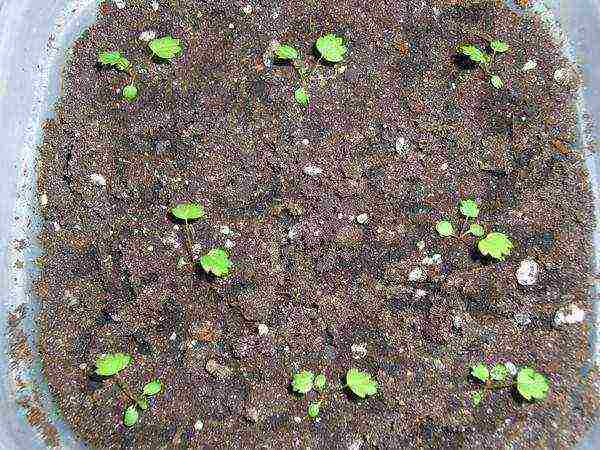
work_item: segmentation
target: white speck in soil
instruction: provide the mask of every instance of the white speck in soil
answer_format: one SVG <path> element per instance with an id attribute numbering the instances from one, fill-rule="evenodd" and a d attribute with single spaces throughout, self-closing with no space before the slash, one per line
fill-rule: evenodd
<path id="1" fill-rule="evenodd" d="M 351 346 L 351 350 L 353 359 L 360 359 L 364 358 L 367 354 L 367 348 L 366 343 L 362 343 L 358 344 L 354 344 Z"/>
<path id="2" fill-rule="evenodd" d="M 301 417 L 297 416 L 293 416 L 295 417 L 293 419 L 295 423 L 300 424 L 302 420 Z"/>
<path id="3" fill-rule="evenodd" d="M 426 277 L 426 274 L 422 268 L 418 267 L 416 267 L 409 273 L 408 278 L 409 281 L 414 282 L 424 281 Z"/>
<path id="4" fill-rule="evenodd" d="M 308 146 L 310 142 L 309 140 L 305 138 L 305 140 L 304 138 L 301 142 L 304 146 Z"/>
<path id="5" fill-rule="evenodd" d="M 293 240 L 298 237 L 299 233 L 298 227 L 294 226 L 292 226 L 289 230 L 287 236 L 289 240 Z"/>
<path id="6" fill-rule="evenodd" d="M 229 239 L 227 239 L 224 244 L 225 247 L 229 249 L 233 249 L 231 248 L 235 247 L 235 242 Z"/>
<path id="7" fill-rule="evenodd" d="M 139 35 L 139 39 L 144 42 L 148 42 L 156 38 L 156 32 L 152 30 L 148 30 L 143 32 Z"/>
<path id="8" fill-rule="evenodd" d="M 555 315 L 554 319 L 554 323 L 556 327 L 566 324 L 574 324 L 582 322 L 585 318 L 585 312 L 576 305 L 572 304 L 558 310 Z"/>
<path id="9" fill-rule="evenodd" d="M 522 69 L 524 71 L 529 71 L 533 70 L 537 68 L 537 63 L 535 60 L 529 59 L 525 64 Z"/>
<path id="10" fill-rule="evenodd" d="M 250 421 L 256 423 L 258 422 L 260 418 L 258 410 L 254 407 L 248 407 L 245 412 L 245 417 Z"/>
<path id="11" fill-rule="evenodd" d="M 234 27 L 235 27 L 233 23 L 230 23 L 228 26 L 229 29 L 234 29 Z"/>
<path id="12" fill-rule="evenodd" d="M 92 183 L 101 186 L 106 186 L 107 182 L 106 179 L 103 175 L 96 173 L 94 173 L 90 175 L 90 179 Z"/>
<path id="13" fill-rule="evenodd" d="M 267 325 L 263 324 L 258 324 L 258 334 L 261 336 L 267 335 L 269 333 L 269 329 Z"/>
<path id="14" fill-rule="evenodd" d="M 126 1 L 124 0 L 113 0 L 115 4 L 118 9 L 124 9 L 126 6 Z"/>
<path id="15" fill-rule="evenodd" d="M 525 326 L 529 325 L 532 321 L 530 312 L 522 311 L 520 312 L 516 312 L 514 315 L 514 319 L 517 324 L 521 326 Z"/>
<path id="16" fill-rule="evenodd" d="M 510 361 L 506 361 L 508 362 L 504 362 L 504 364 L 509 373 L 513 376 L 517 374 L 518 370 L 517 366 L 513 363 Z"/>
<path id="17" fill-rule="evenodd" d="M 248 4 L 242 8 L 242 10 L 246 15 L 250 15 L 253 11 L 253 7 L 252 6 Z"/>
<path id="18" fill-rule="evenodd" d="M 159 4 L 157 0 L 153 0 L 151 3 L 151 6 L 154 11 L 158 11 L 159 7 Z"/>
<path id="19" fill-rule="evenodd" d="M 537 262 L 531 259 L 527 259 L 522 261 L 519 266 L 516 272 L 516 275 L 518 283 L 523 286 L 531 286 L 537 283 L 539 275 L 539 266 Z"/>
<path id="20" fill-rule="evenodd" d="M 427 297 L 427 291 L 426 291 L 422 289 L 416 289 L 414 294 L 414 298 L 417 299 L 424 298 L 426 295 Z"/>
<path id="21" fill-rule="evenodd" d="M 364 213 L 360 214 L 356 217 L 356 219 L 357 223 L 362 224 L 360 225 L 365 224 L 368 222 L 369 218 L 368 214 Z"/>
<path id="22" fill-rule="evenodd" d="M 175 332 L 173 332 L 169 339 L 172 341 L 175 341 L 177 338 L 177 333 Z"/>
<path id="23" fill-rule="evenodd" d="M 425 249 L 425 245 L 426 245 L 424 241 L 418 241 L 416 245 L 417 249 L 421 251 L 423 251 Z"/>
<path id="24" fill-rule="evenodd" d="M 396 140 L 395 148 L 397 153 L 400 154 L 404 153 L 407 150 L 408 146 L 406 139 L 402 136 L 399 136 Z"/>
<path id="25" fill-rule="evenodd" d="M 48 203 L 48 196 L 46 194 L 42 194 L 40 197 L 40 205 L 43 207 L 47 205 Z"/>
<path id="26" fill-rule="evenodd" d="M 360 450 L 364 442 L 361 438 L 355 438 L 353 439 L 347 443 L 347 450 Z"/>
<path id="27" fill-rule="evenodd" d="M 55 232 L 59 232 L 61 229 L 61 227 L 59 223 L 57 222 L 53 222 L 52 224 Z"/>
<path id="28" fill-rule="evenodd" d="M 219 230 L 221 234 L 228 235 L 232 234 L 232 232 L 229 226 L 225 225 L 222 225 Z"/>
<path id="29" fill-rule="evenodd" d="M 207 372 L 213 376 L 217 378 L 223 379 L 227 379 L 233 375 L 233 371 L 231 369 L 224 365 L 219 364 L 215 359 L 211 359 L 207 361 L 205 368 Z"/>
<path id="30" fill-rule="evenodd" d="M 320 175 L 324 172 L 323 171 L 320 167 L 309 165 L 308 165 L 303 168 L 304 173 L 310 176 L 316 176 Z"/>
<path id="31" fill-rule="evenodd" d="M 427 257 L 423 258 L 422 263 L 423 264 L 428 266 L 437 265 L 441 264 L 442 258 L 440 254 L 435 254 L 430 257 Z"/>
<path id="32" fill-rule="evenodd" d="M 202 431 L 204 427 L 204 424 L 202 420 L 198 419 L 195 423 L 194 425 L 194 429 L 198 432 Z"/>

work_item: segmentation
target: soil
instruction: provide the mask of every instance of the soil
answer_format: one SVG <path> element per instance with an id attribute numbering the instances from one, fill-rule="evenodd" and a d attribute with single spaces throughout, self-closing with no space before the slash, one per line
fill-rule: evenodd
<path id="1" fill-rule="evenodd" d="M 156 12 L 148 1 L 128 0 L 125 10 L 103 2 L 97 21 L 71 47 L 55 117 L 45 123 L 38 167 L 44 226 L 40 239 L 45 250 L 38 289 L 41 305 L 39 346 L 50 387 L 63 414 L 79 436 L 97 449 L 272 448 L 336 449 L 467 448 L 567 448 L 575 444 L 597 416 L 596 373 L 590 365 L 586 322 L 556 327 L 553 320 L 558 309 L 573 304 L 590 314 L 592 204 L 577 131 L 574 101 L 580 81 L 577 70 L 561 54 L 538 19 L 489 2 L 293 1 L 258 0 L 248 15 L 239 1 L 162 0 Z M 478 386 L 468 369 L 479 361 L 535 367 L 551 380 L 551 393 L 544 402 L 526 403 L 510 390 L 494 391 L 476 408 L 469 397 Z M 345 37 L 349 50 L 346 60 L 336 66 L 319 63 L 306 110 L 293 101 L 298 80 L 291 65 L 270 63 L 268 49 L 274 39 L 295 45 L 313 67 L 318 61 L 312 47 L 318 36 L 331 32 Z M 480 257 L 472 236 L 441 238 L 435 231 L 436 220 L 449 219 L 460 227 L 459 199 L 473 196 L 481 205 L 480 223 L 489 231 L 505 232 L 515 244 L 512 254 L 502 263 Z M 122 426 L 122 413 L 129 401 L 113 380 L 93 377 L 95 357 L 107 352 L 128 352 L 135 361 L 121 375 L 137 393 L 150 378 L 159 377 L 166 386 L 132 429 Z M 192 268 L 182 226 L 168 215 L 177 202 L 194 200 L 205 206 L 207 218 L 193 222 L 194 242 L 201 251 L 228 245 L 234 265 L 230 278 L 214 279 Z M 506 83 L 504 89 L 493 89 L 483 71 L 456 56 L 457 45 L 466 41 L 484 46 L 485 35 L 507 40 L 512 50 L 495 58 L 494 69 Z M 330 386 L 317 421 L 307 417 L 308 400 L 290 393 L 291 375 L 302 368 L 326 374 Z M 128 76 L 96 65 L 98 51 L 118 48 L 135 66 L 140 98 L 130 103 L 120 97 Z M 185 51 L 171 63 L 154 61 L 138 35 L 148 30 L 182 39 Z M 377 395 L 360 401 L 341 389 L 344 374 L 351 366 L 370 372 L 380 384 Z M 528 257 L 540 264 L 540 280 L 529 288 L 517 284 L 516 269 Z M 425 278 L 412 283 L 407 276 L 419 267 Z M 529 59 L 537 62 L 536 70 L 521 70 Z M 322 169 L 319 175 L 306 174 L 307 165 Z M 258 334 L 258 324 L 267 325 L 268 334 Z M 362 226 L 354 217 L 369 214 Z"/>

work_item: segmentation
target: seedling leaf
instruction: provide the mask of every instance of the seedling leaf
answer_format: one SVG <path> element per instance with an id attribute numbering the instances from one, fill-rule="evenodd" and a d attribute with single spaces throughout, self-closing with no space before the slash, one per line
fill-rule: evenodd
<path id="1" fill-rule="evenodd" d="M 98 60 L 101 64 L 106 65 L 116 65 L 117 63 L 122 57 L 119 51 L 106 51 L 99 53 L 99 57 Z"/>
<path id="2" fill-rule="evenodd" d="M 468 232 L 469 233 L 477 237 L 483 237 L 485 233 L 484 228 L 479 224 L 475 223 L 470 225 Z"/>
<path id="3" fill-rule="evenodd" d="M 102 376 L 111 376 L 117 374 L 129 365 L 132 359 L 130 355 L 121 353 L 114 354 L 106 354 L 101 356 L 97 358 L 96 363 L 96 369 L 95 374 Z"/>
<path id="4" fill-rule="evenodd" d="M 501 78 L 497 75 L 493 75 L 492 77 L 491 75 L 490 81 L 493 87 L 497 89 L 501 89 L 504 85 L 504 83 Z"/>
<path id="5" fill-rule="evenodd" d="M 139 414 L 135 406 L 136 405 L 131 405 L 126 409 L 124 413 L 123 422 L 125 426 L 129 427 L 133 426 L 137 422 L 139 418 Z"/>
<path id="6" fill-rule="evenodd" d="M 143 410 L 147 410 L 149 407 L 149 403 L 147 399 L 143 397 L 137 399 L 136 402 L 139 408 Z"/>
<path id="7" fill-rule="evenodd" d="M 312 418 L 316 418 L 319 414 L 320 413 L 320 409 L 321 401 L 317 401 L 319 402 L 313 402 L 309 405 L 308 410 L 308 416 Z"/>
<path id="8" fill-rule="evenodd" d="M 204 210 L 202 206 L 194 202 L 187 202 L 185 203 L 181 203 L 172 208 L 171 211 L 172 215 L 177 218 L 183 220 L 192 220 L 201 218 L 205 216 Z"/>
<path id="9" fill-rule="evenodd" d="M 149 47 L 154 54 L 158 57 L 164 59 L 172 59 L 183 51 L 179 39 L 176 39 L 170 36 L 165 36 L 165 37 L 154 39 L 149 42 Z"/>
<path id="10" fill-rule="evenodd" d="M 549 383 L 545 376 L 530 368 L 522 368 L 517 375 L 517 390 L 525 399 L 529 401 L 533 399 L 536 400 L 542 400 L 546 398 L 549 390 Z"/>
<path id="11" fill-rule="evenodd" d="M 459 208 L 462 214 L 469 218 L 476 218 L 479 213 L 479 208 L 477 204 L 474 200 L 470 199 L 464 199 L 459 202 Z"/>
<path id="12" fill-rule="evenodd" d="M 299 58 L 299 54 L 297 50 L 290 46 L 285 44 L 282 44 L 276 49 L 275 54 L 278 58 L 286 60 L 287 59 L 297 59 Z"/>
<path id="13" fill-rule="evenodd" d="M 126 100 L 131 101 L 132 101 L 136 98 L 138 94 L 138 90 L 135 85 L 131 84 L 132 85 L 128 85 L 123 88 L 123 96 Z"/>
<path id="14" fill-rule="evenodd" d="M 205 255 L 200 258 L 200 263 L 203 269 L 208 273 L 212 273 L 219 277 L 223 277 L 227 275 L 232 264 L 226 251 L 220 248 L 216 248 L 211 250 Z"/>
<path id="15" fill-rule="evenodd" d="M 473 392 L 471 398 L 473 406 L 478 406 L 481 402 L 483 400 L 484 392 L 481 390 Z"/>
<path id="16" fill-rule="evenodd" d="M 504 381 L 506 378 L 508 374 L 508 370 L 504 364 L 499 363 L 495 365 L 494 366 L 490 372 L 490 378 L 495 381 Z"/>
<path id="17" fill-rule="evenodd" d="M 306 88 L 300 87 L 294 93 L 295 100 L 301 105 L 303 106 L 307 106 L 310 100 L 310 97 L 305 89 Z"/>
<path id="18" fill-rule="evenodd" d="M 162 389 L 162 384 L 159 379 L 155 379 L 146 384 L 143 389 L 143 394 L 147 396 L 150 396 L 158 394 Z"/>
<path id="19" fill-rule="evenodd" d="M 314 382 L 315 377 L 313 372 L 305 370 L 295 373 L 292 379 L 292 389 L 296 392 L 301 394 L 305 394 L 309 392 L 313 388 Z"/>
<path id="20" fill-rule="evenodd" d="M 373 395 L 377 393 L 378 385 L 376 381 L 372 379 L 370 374 L 352 368 L 348 370 L 346 377 L 346 383 L 350 390 L 360 398 L 364 398 L 367 396 Z"/>
<path id="21" fill-rule="evenodd" d="M 463 54 L 469 57 L 472 61 L 482 65 L 487 65 L 490 61 L 490 56 L 486 52 L 471 44 L 464 44 L 459 47 L 458 51 Z"/>
<path id="22" fill-rule="evenodd" d="M 487 367 L 484 363 L 480 363 L 474 366 L 473 366 L 471 371 L 471 375 L 483 382 L 485 382 L 489 379 L 490 375 L 489 371 Z"/>
<path id="23" fill-rule="evenodd" d="M 322 374 L 320 374 L 315 377 L 314 382 L 314 388 L 319 391 L 323 391 L 326 385 L 326 377 Z"/>
<path id="24" fill-rule="evenodd" d="M 505 42 L 500 40 L 492 40 L 490 44 L 490 46 L 494 51 L 498 53 L 502 53 L 506 52 L 510 49 L 509 45 Z"/>
<path id="25" fill-rule="evenodd" d="M 436 230 L 441 236 L 445 237 L 449 237 L 454 235 L 454 228 L 451 222 L 447 221 L 439 221 L 436 225 Z"/>
<path id="26" fill-rule="evenodd" d="M 513 247 L 512 243 L 507 236 L 502 233 L 493 232 L 488 234 L 485 238 L 479 241 L 478 246 L 480 253 L 485 256 L 488 255 L 498 260 L 504 260 L 505 256 L 509 255 Z"/>
<path id="27" fill-rule="evenodd" d="M 337 37 L 335 34 L 329 34 L 318 38 L 316 45 L 317 49 L 324 59 L 330 62 L 336 63 L 341 61 L 344 59 L 344 55 L 347 53 L 347 49 L 343 43 L 343 39 L 341 37 Z"/>

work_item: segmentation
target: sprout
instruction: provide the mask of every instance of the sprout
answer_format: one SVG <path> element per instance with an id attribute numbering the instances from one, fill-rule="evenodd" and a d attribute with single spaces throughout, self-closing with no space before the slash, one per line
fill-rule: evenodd
<path id="1" fill-rule="evenodd" d="M 485 256 L 488 255 L 498 260 L 502 261 L 510 254 L 513 247 L 513 244 L 505 234 L 496 232 L 493 232 L 488 234 L 485 238 L 479 241 L 478 248 L 481 254 Z"/>
<path id="2" fill-rule="evenodd" d="M 334 34 L 329 34 L 318 38 L 316 45 L 317 49 L 323 58 L 328 61 L 334 63 L 341 62 L 344 58 L 344 56 L 347 52 L 347 48 L 344 46 L 342 37 L 338 37 Z"/>
<path id="3" fill-rule="evenodd" d="M 376 394 L 378 389 L 378 385 L 376 381 L 372 379 L 370 374 L 352 368 L 348 370 L 346 377 L 346 385 L 354 394 L 361 398 Z"/>
<path id="4" fill-rule="evenodd" d="M 445 237 L 449 237 L 454 235 L 454 228 L 451 222 L 447 221 L 439 221 L 436 225 L 436 230 L 441 236 Z"/>
<path id="5" fill-rule="evenodd" d="M 171 60 L 182 52 L 182 48 L 179 39 L 176 39 L 170 36 L 165 36 L 165 37 L 154 39 L 149 42 L 149 47 L 153 54 L 158 57 L 162 59 L 166 59 Z"/>

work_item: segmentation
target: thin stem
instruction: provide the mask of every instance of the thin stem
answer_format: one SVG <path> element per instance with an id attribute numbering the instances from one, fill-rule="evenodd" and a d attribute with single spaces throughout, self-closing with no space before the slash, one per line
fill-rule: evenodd
<path id="1" fill-rule="evenodd" d="M 185 219 L 185 229 L 184 233 L 186 237 L 187 247 L 188 245 L 188 251 L 191 257 L 192 261 L 194 260 L 193 247 L 191 236 L 191 228 L 187 219 Z"/>
<path id="2" fill-rule="evenodd" d="M 492 385 L 490 381 L 489 385 L 486 385 L 486 388 L 492 390 L 496 390 L 506 388 L 508 388 L 516 386 L 516 382 L 505 383 L 501 384 Z"/>
<path id="3" fill-rule="evenodd" d="M 309 77 L 308 78 L 308 82 L 311 79 L 318 68 L 320 63 L 322 59 L 322 56 L 320 56 L 316 63 L 315 67 L 314 68 L 311 72 Z"/>
<path id="4" fill-rule="evenodd" d="M 115 380 L 121 389 L 133 402 L 137 403 L 138 401 L 137 397 L 134 396 L 126 383 L 122 380 L 120 378 L 118 375 L 115 375 Z"/>

